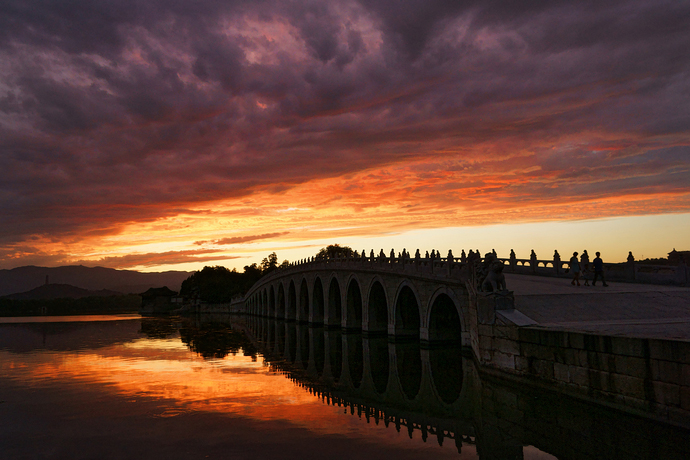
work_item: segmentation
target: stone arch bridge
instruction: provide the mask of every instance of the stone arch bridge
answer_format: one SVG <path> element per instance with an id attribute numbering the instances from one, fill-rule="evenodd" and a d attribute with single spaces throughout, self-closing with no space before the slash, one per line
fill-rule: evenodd
<path id="1" fill-rule="evenodd" d="M 476 337 L 476 308 L 472 308 L 472 279 L 468 263 L 452 256 L 431 258 L 387 257 L 382 254 L 377 257 L 354 257 L 306 260 L 272 272 L 260 279 L 244 296 L 244 310 L 250 314 L 352 331 L 360 331 L 369 336 L 386 335 L 395 339 L 418 339 L 424 342 L 455 342 L 471 347 Z"/>

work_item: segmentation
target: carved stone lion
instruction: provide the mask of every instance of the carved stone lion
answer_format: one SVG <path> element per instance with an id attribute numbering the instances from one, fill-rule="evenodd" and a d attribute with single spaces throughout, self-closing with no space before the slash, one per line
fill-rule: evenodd
<path id="1" fill-rule="evenodd" d="M 481 285 L 481 291 L 486 292 L 494 292 L 506 290 L 505 279 L 505 275 L 502 273 L 504 266 L 502 262 L 497 260 L 492 260 L 488 268 L 488 271 Z"/>

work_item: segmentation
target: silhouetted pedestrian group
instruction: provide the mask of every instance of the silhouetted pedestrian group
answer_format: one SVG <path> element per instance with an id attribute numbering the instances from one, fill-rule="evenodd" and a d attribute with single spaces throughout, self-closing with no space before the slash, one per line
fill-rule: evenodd
<path id="1" fill-rule="evenodd" d="M 590 269 L 589 255 L 587 254 L 587 250 L 584 250 L 578 261 L 578 252 L 574 252 L 569 262 L 569 269 L 573 276 L 571 284 L 580 286 L 580 280 L 583 280 L 585 286 L 589 286 L 587 275 Z M 596 252 L 596 257 L 592 262 L 594 273 L 594 277 L 592 282 L 592 286 L 595 286 L 598 279 L 601 279 L 604 287 L 608 286 L 604 277 L 603 262 L 600 256 L 600 252 Z"/>

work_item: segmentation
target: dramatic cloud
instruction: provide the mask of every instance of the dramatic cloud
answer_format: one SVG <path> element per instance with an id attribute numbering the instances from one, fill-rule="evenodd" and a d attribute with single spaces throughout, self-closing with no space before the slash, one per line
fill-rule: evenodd
<path id="1" fill-rule="evenodd" d="M 73 261 L 72 264 L 84 264 L 95 265 L 103 267 L 120 269 L 130 267 L 155 267 L 163 265 L 174 265 L 192 262 L 201 263 L 210 261 L 227 260 L 239 257 L 218 255 L 218 251 L 203 250 L 201 251 L 191 251 L 171 251 L 159 253 L 135 254 L 129 254 L 124 256 L 106 257 L 97 260 L 81 261 Z"/>
<path id="2" fill-rule="evenodd" d="M 230 256 L 223 254 L 218 250 L 193 250 L 141 253 L 133 253 L 122 256 L 108 256 L 96 259 L 88 259 L 84 260 L 76 259 L 71 254 L 61 253 L 46 254 L 40 248 L 26 247 L 23 253 L 11 252 L 0 253 L 3 260 L 19 260 L 26 265 L 51 266 L 78 265 L 98 266 L 110 268 L 122 269 L 134 267 L 143 268 L 157 267 L 164 265 L 172 265 L 196 263 L 203 263 L 211 261 L 219 261 L 236 259 L 240 256 Z"/>
<path id="3" fill-rule="evenodd" d="M 232 237 L 224 238 L 216 240 L 208 241 L 198 241 L 193 244 L 200 245 L 208 244 L 219 245 L 227 245 L 243 243 L 247 243 L 256 241 L 276 238 L 280 236 L 288 234 L 290 232 L 275 232 L 273 233 L 267 233 L 259 235 L 251 235 L 236 237 Z"/>
<path id="4" fill-rule="evenodd" d="M 690 32 L 690 4 L 675 1 L 519 2 L 430 0 L 392 1 L 201 1 L 192 3 L 151 0 L 46 2 L 27 0 L 7 0 L 0 3 L 0 246 L 3 266 L 66 256 L 101 262 L 116 250 L 182 255 L 197 242 L 225 245 L 280 238 L 308 239 L 317 228 L 351 228 L 366 217 L 358 232 L 383 232 L 391 227 L 424 228 L 460 221 L 487 223 L 690 211 Z M 116 257 L 117 263 L 151 267 L 155 262 Z M 224 238 L 228 231 L 246 236 Z"/>

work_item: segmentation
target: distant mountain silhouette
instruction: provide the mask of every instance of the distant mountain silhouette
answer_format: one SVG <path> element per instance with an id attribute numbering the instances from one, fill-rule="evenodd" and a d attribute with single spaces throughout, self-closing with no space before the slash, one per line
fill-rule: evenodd
<path id="1" fill-rule="evenodd" d="M 123 294 L 120 292 L 102 289 L 97 291 L 84 289 L 67 284 L 45 284 L 26 292 L 12 294 L 2 297 L 13 300 L 45 300 L 65 298 L 77 299 L 87 297 L 104 297 Z"/>
<path id="2" fill-rule="evenodd" d="M 105 289 L 125 294 L 132 293 L 139 294 L 152 287 L 158 287 L 167 286 L 174 290 L 179 291 L 182 282 L 192 274 L 192 272 L 176 271 L 145 273 L 128 270 L 121 270 L 99 267 L 87 267 L 81 266 L 46 267 L 28 266 L 0 270 L 0 296 L 26 292 L 46 284 L 46 276 L 50 284 L 66 284 L 88 290 L 101 290 Z"/>

